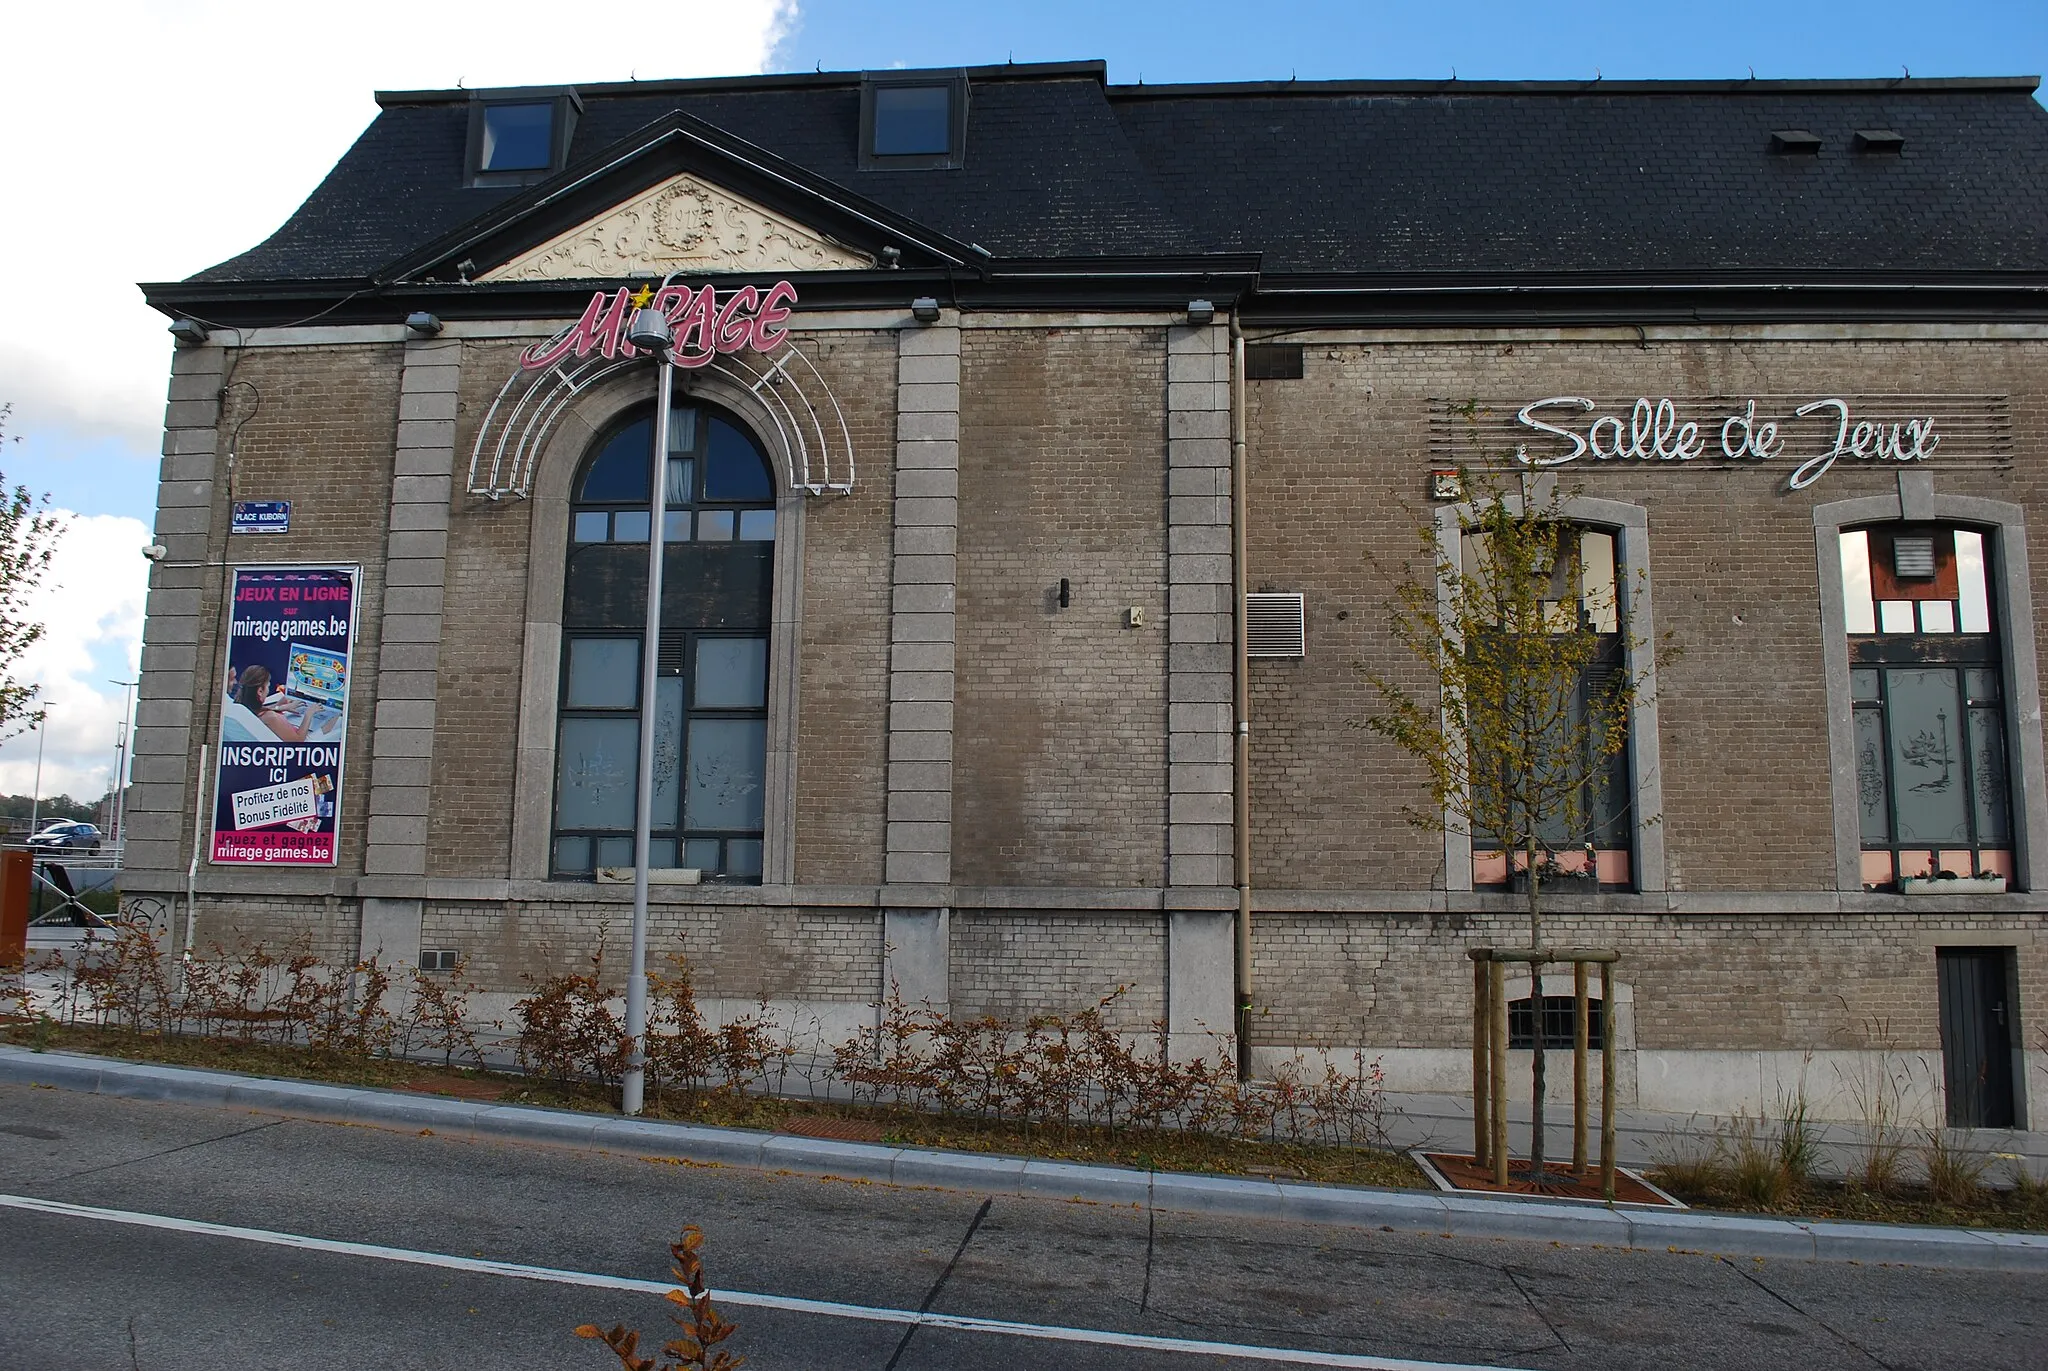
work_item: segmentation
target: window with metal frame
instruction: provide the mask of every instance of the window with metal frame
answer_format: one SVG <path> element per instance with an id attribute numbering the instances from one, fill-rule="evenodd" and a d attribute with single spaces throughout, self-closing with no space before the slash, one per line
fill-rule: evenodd
<path id="1" fill-rule="evenodd" d="M 657 669 L 651 867 L 698 869 L 706 881 L 757 882 L 761 879 L 766 765 L 768 654 L 775 513 L 771 468 L 758 442 L 735 418 L 710 405 L 683 401 L 672 410 L 665 476 L 662 636 Z M 654 415 L 643 409 L 616 423 L 593 448 L 573 483 L 565 593 L 551 870 L 557 878 L 589 878 L 598 868 L 627 867 L 633 863 Z"/>
<path id="2" fill-rule="evenodd" d="M 1594 696 L 1612 690 L 1626 669 L 1616 535 L 1610 528 L 1576 527 L 1576 537 L 1561 537 L 1555 566 L 1530 569 L 1551 582 L 1542 613 L 1561 630 L 1591 631 L 1601 638 L 1594 663 L 1581 675 L 1569 705 L 1573 727 L 1584 724 Z M 1542 876 L 1547 885 L 1615 891 L 1633 890 L 1634 799 L 1628 750 L 1625 746 L 1602 758 L 1587 757 L 1577 826 L 1569 830 L 1561 820 L 1542 827 L 1541 840 L 1553 855 Z M 1473 885 L 1477 889 L 1518 887 L 1526 879 L 1524 854 L 1505 852 L 1497 836 L 1473 834 Z M 1489 555 L 1485 535 L 1466 534 L 1465 565 L 1472 566 Z"/>
<path id="3" fill-rule="evenodd" d="M 1936 875 L 2012 877 L 2013 844 L 2002 655 L 1988 569 L 1990 538 L 1980 530 L 1941 524 L 1893 523 L 1843 531 L 1839 537 L 1849 655 L 1863 884 L 1866 889 L 1895 889 L 1902 880 Z"/>

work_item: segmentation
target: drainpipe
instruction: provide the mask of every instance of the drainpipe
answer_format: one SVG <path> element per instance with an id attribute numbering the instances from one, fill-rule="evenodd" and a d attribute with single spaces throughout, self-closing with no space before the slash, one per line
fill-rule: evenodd
<path id="1" fill-rule="evenodd" d="M 1231 437 L 1232 581 L 1234 603 L 1235 641 L 1234 681 L 1233 864 L 1238 897 L 1235 930 L 1235 1029 L 1239 1079 L 1251 1078 L 1250 1026 L 1253 983 L 1252 902 L 1249 774 L 1250 764 L 1246 526 L 1248 485 L 1245 398 L 1245 346 L 1238 308 L 1232 308 L 1229 323 L 1231 367 L 1230 391 Z"/>

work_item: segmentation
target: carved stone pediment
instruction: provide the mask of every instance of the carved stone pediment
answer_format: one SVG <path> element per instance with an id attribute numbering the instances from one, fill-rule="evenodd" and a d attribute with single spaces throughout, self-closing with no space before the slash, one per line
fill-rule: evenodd
<path id="1" fill-rule="evenodd" d="M 874 264 L 869 258 L 828 240 L 800 224 L 684 173 L 480 276 L 481 281 L 653 277 L 681 268 L 692 273 L 810 271 L 866 268 Z"/>

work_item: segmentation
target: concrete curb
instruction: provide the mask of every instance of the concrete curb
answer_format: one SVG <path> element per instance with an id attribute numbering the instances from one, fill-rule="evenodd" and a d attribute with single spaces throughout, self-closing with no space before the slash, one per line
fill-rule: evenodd
<path id="1" fill-rule="evenodd" d="M 1184 1212 L 1292 1220 L 1425 1234 L 1528 1239 L 1627 1249 L 1692 1251 L 1742 1257 L 2048 1273 L 2048 1235 L 1704 1214 L 1696 1211 L 1616 1210 L 1551 1202 L 1149 1172 L 1133 1169 L 833 1141 L 335 1086 L 0 1046 L 0 1081 L 136 1099 L 210 1106 L 471 1138 L 546 1144 L 909 1186 L 1141 1206 Z"/>

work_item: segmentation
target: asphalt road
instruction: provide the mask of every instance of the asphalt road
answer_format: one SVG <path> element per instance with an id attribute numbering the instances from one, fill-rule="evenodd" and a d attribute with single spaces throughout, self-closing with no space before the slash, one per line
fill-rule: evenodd
<path id="1" fill-rule="evenodd" d="M 560 1150 L 526 1148 L 0 1085 L 0 1368 L 588 1368 L 614 1367 L 610 1353 L 571 1334 L 583 1321 L 664 1330 L 667 1310 L 658 1293 L 626 1284 L 666 1278 L 666 1245 L 686 1221 L 707 1231 L 707 1267 L 751 1368 L 1240 1368 L 1402 1359 L 1458 1366 L 1549 1368 L 2026 1368 L 2048 1367 L 2048 1279 L 1980 1273 L 1759 1262 L 1207 1219 L 1086 1205 L 855 1184 Z M 984 1332 L 905 1323 L 903 1310 L 1033 1326 Z M 1240 1345 L 1243 1356 L 1129 1345 L 1125 1336 Z M 474 1268 L 489 1261 L 547 1269 L 524 1276 Z M 825 1303 L 763 1308 L 759 1296 Z"/>

